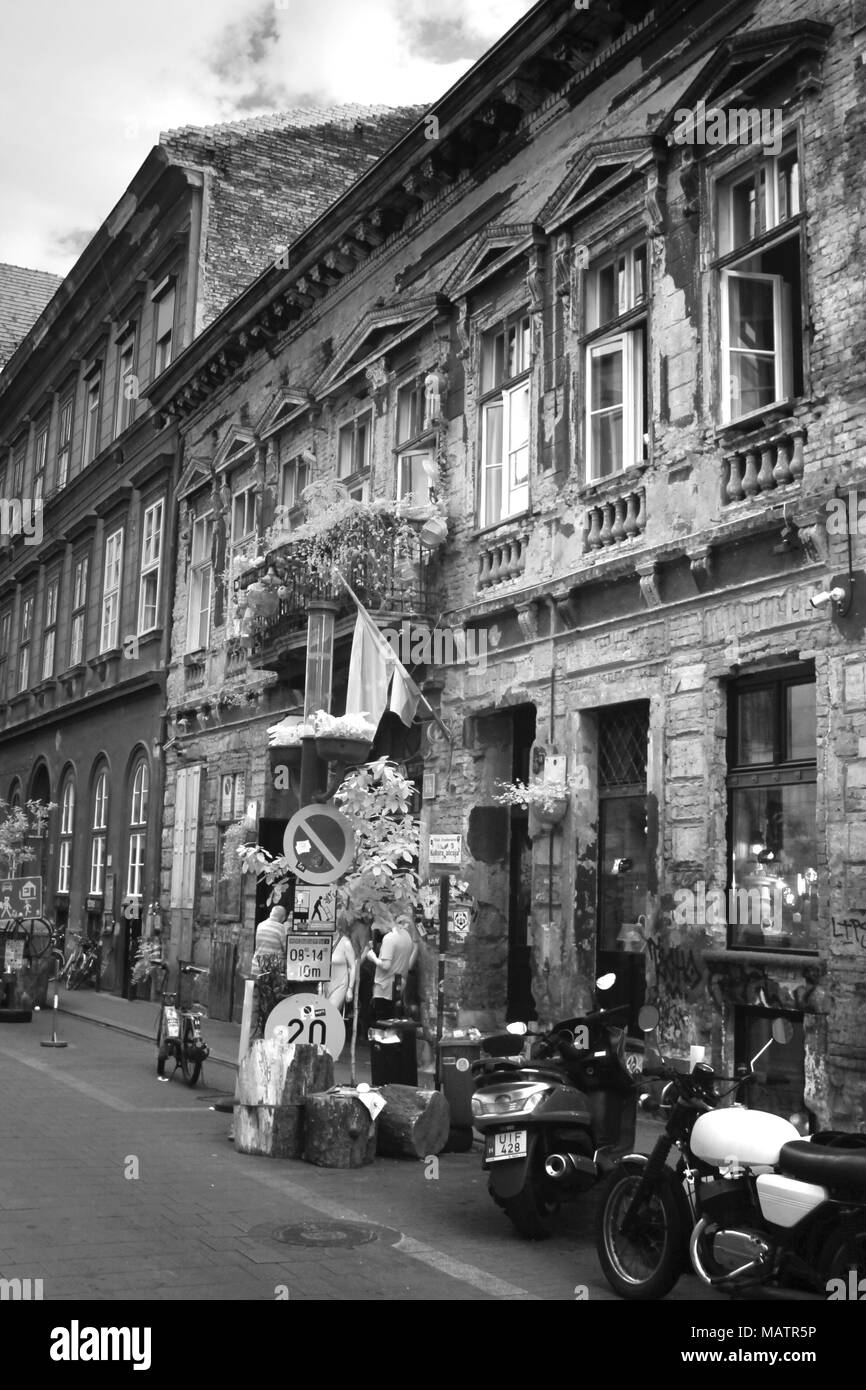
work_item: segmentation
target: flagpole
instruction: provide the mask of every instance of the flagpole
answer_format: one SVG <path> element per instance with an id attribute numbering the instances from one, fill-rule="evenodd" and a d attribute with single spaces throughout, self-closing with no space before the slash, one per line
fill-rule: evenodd
<path id="1" fill-rule="evenodd" d="M 412 683 L 418 691 L 419 697 L 446 738 L 453 745 L 453 736 L 415 682 Z M 347 580 L 337 566 L 333 566 L 333 571 L 342 583 L 360 611 L 365 613 L 373 624 L 373 620 Z M 406 676 L 412 679 L 407 670 Z M 395 656 L 395 661 L 402 666 Z"/>

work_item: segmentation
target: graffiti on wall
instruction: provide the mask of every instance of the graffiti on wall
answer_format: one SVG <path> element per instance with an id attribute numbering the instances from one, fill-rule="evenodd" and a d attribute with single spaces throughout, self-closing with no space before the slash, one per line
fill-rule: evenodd
<path id="1" fill-rule="evenodd" d="M 838 919 L 831 916 L 831 928 L 834 939 L 843 941 L 847 945 L 858 946 L 862 949 L 866 949 L 866 909 L 853 909 L 857 915 Z"/>
<path id="2" fill-rule="evenodd" d="M 661 1033 L 670 1042 L 684 1042 L 689 1040 L 694 1030 L 694 1008 L 704 995 L 706 973 L 700 952 L 690 945 L 664 945 L 654 938 L 647 938 L 646 947 L 649 968 L 647 982 L 651 990 L 650 996 L 659 1009 Z"/>

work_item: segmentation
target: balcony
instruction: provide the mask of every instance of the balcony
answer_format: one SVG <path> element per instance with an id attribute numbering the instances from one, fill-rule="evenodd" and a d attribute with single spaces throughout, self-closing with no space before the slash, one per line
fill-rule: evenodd
<path id="1" fill-rule="evenodd" d="M 478 566 L 476 586 L 479 591 L 488 591 L 499 585 L 519 579 L 525 571 L 530 535 L 530 526 L 523 525 L 504 534 L 496 534 L 483 538 L 479 543 Z"/>
<path id="2" fill-rule="evenodd" d="M 586 514 L 585 546 L 587 552 L 594 552 L 629 541 L 642 535 L 646 526 L 646 508 L 645 489 L 625 484 L 621 493 L 587 505 Z"/>
<path id="3" fill-rule="evenodd" d="M 304 646 L 310 604 L 318 600 L 336 604 L 336 619 L 355 613 L 354 601 L 328 564 L 323 565 L 321 547 L 316 552 L 316 563 L 312 564 L 312 549 L 307 541 L 289 542 L 266 554 L 264 562 L 246 571 L 234 582 L 237 609 L 252 664 L 271 665 L 286 647 Z M 378 536 L 373 549 L 345 548 L 330 554 L 330 564 L 338 568 L 365 607 L 379 620 L 435 617 L 436 608 L 431 582 L 431 551 L 416 540 L 407 554 L 405 538 Z"/>

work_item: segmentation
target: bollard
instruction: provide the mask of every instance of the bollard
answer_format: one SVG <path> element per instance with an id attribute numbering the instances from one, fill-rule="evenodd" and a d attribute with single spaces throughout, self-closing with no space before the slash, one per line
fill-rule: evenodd
<path id="1" fill-rule="evenodd" d="M 52 1021 L 52 1034 L 51 1039 L 43 1039 L 39 1045 L 46 1047 L 65 1048 L 68 1042 L 57 1039 L 56 1023 L 58 1004 L 58 996 L 56 992 L 53 998 Z"/>

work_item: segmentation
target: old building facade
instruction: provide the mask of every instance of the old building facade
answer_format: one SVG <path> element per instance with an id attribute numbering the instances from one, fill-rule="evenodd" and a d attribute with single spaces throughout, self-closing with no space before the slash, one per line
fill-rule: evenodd
<path id="1" fill-rule="evenodd" d="M 150 909 L 149 930 L 157 923 L 165 772 L 165 674 L 170 654 L 179 460 L 177 430 L 155 431 L 149 390 L 156 379 L 249 278 L 252 268 L 265 263 L 396 138 L 415 112 L 377 108 L 340 108 L 333 113 L 297 112 L 220 127 L 171 131 L 152 151 L 86 250 L 7 361 L 0 382 L 0 702 L 0 796 L 9 801 L 48 800 L 57 806 L 32 871 L 43 874 L 45 911 L 59 923 L 101 938 L 103 986 L 127 995 L 134 946 Z M 11 279 L 9 332 L 17 342 L 20 277 Z"/>
<path id="2" fill-rule="evenodd" d="M 846 0 L 785 4 L 538 6 L 290 250 L 289 265 L 269 268 L 162 377 L 155 399 L 166 426 L 182 433 L 184 467 L 169 705 L 175 720 L 183 805 L 167 790 L 163 904 L 175 882 L 176 940 L 198 920 L 203 950 L 235 921 L 234 951 L 248 949 L 255 910 L 251 885 L 221 913 L 215 892 L 220 832 L 242 802 L 276 834 L 296 802 L 269 779 L 264 722 L 301 706 L 310 587 L 297 578 L 291 537 L 272 530 L 279 504 L 291 513 L 303 483 L 338 478 L 358 499 L 424 493 L 425 456 L 448 497 L 449 541 L 425 566 L 425 588 L 380 595 L 379 622 L 400 616 L 475 633 L 474 659 L 427 666 L 420 674 L 454 741 L 424 732 L 424 834 L 459 832 L 473 915 L 467 932 L 453 930 L 445 975 L 449 1019 L 482 1025 L 534 1009 L 547 1020 L 589 1004 L 594 976 L 613 967 L 622 1003 L 658 1002 L 665 1050 L 686 1058 L 695 1047 L 726 1069 L 750 1055 L 779 1011 L 794 1022 L 794 1038 L 763 1078 L 769 1103 L 837 1124 L 864 1125 L 863 995 L 864 777 L 863 545 L 857 516 L 864 482 L 862 199 L 854 193 L 866 128 L 864 37 Z M 245 549 L 282 580 L 280 606 L 245 645 L 229 558 Z M 565 779 L 561 817 L 498 804 L 499 782 Z M 210 725 L 234 668 L 238 685 L 277 678 L 237 729 Z M 340 710 L 352 607 L 338 609 L 333 709 Z M 425 941 L 421 960 L 428 1035 L 435 1015 L 436 955 Z"/>

